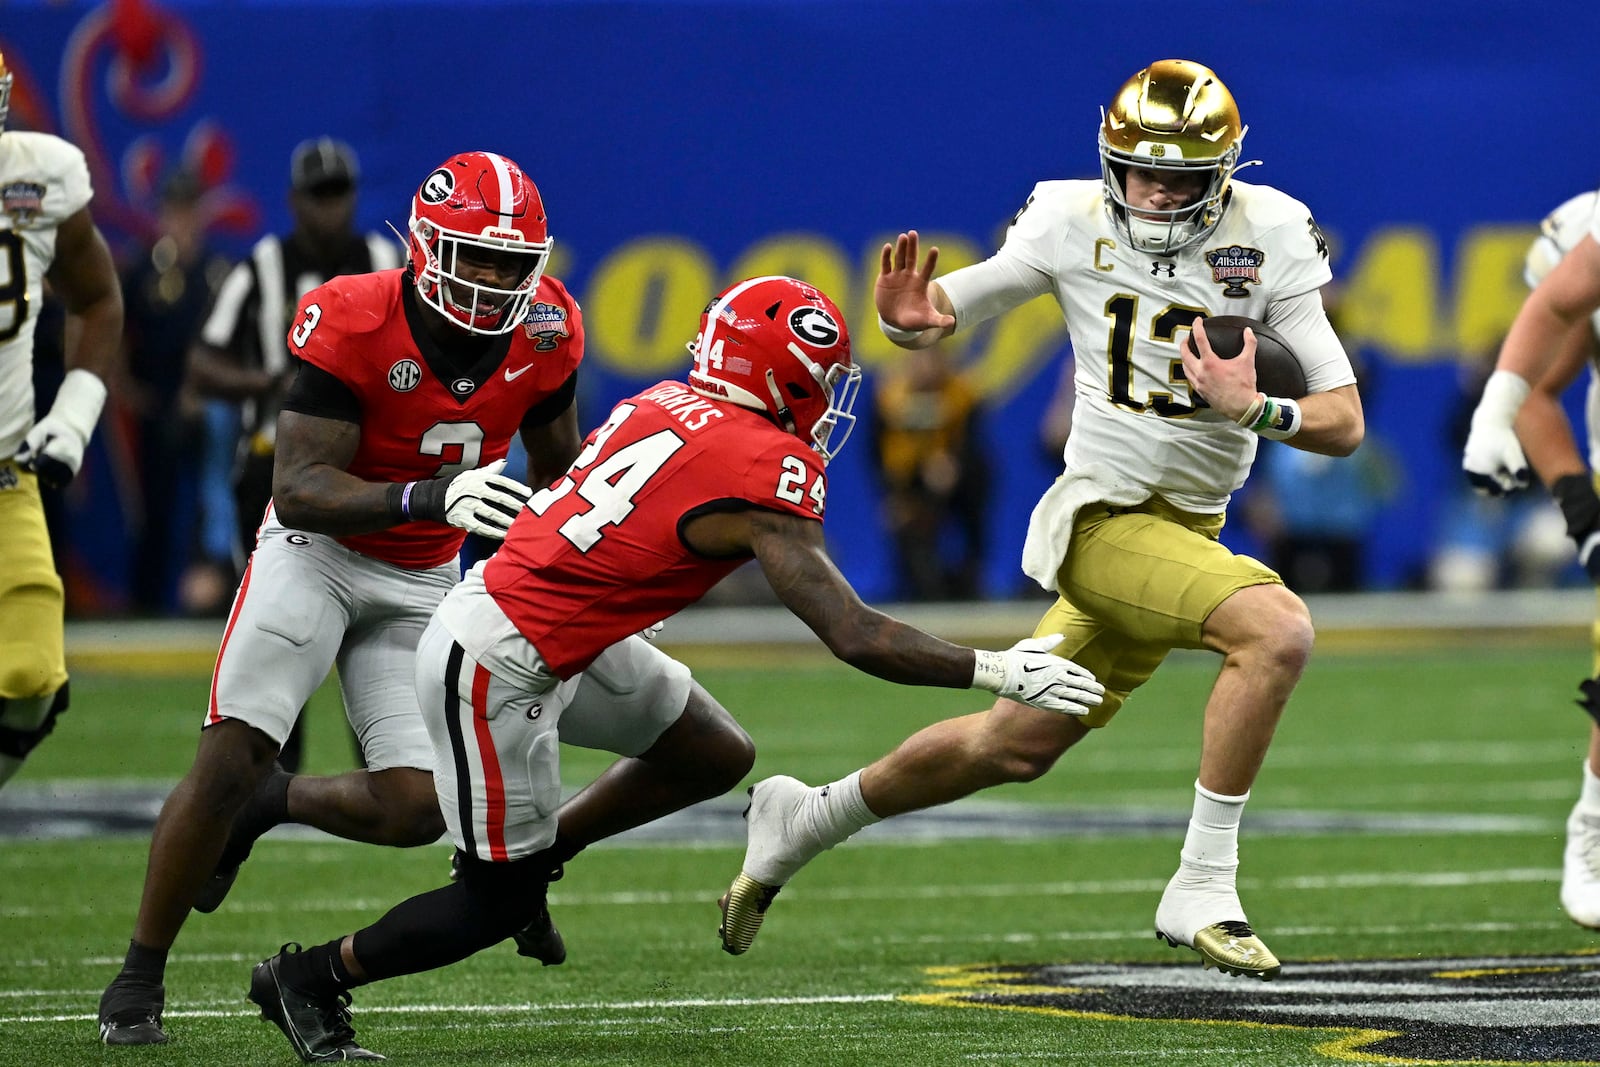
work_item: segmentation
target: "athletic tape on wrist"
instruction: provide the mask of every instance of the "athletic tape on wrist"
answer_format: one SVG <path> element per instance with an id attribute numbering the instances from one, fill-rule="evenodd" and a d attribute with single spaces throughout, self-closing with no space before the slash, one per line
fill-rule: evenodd
<path id="1" fill-rule="evenodd" d="M 1268 399 L 1264 393 L 1258 392 L 1252 404 L 1235 420 L 1237 425 L 1251 430 L 1262 413 Z"/>
<path id="2" fill-rule="evenodd" d="M 880 314 L 878 321 L 880 329 L 889 340 L 898 343 L 908 342 L 920 336 L 922 330 L 907 330 L 894 325 L 888 322 Z"/>
<path id="3" fill-rule="evenodd" d="M 1294 436 L 1301 430 L 1302 414 L 1296 402 L 1288 398 L 1266 397 L 1263 407 L 1256 420 L 1249 428 L 1260 437 L 1276 440 L 1285 440 Z"/>

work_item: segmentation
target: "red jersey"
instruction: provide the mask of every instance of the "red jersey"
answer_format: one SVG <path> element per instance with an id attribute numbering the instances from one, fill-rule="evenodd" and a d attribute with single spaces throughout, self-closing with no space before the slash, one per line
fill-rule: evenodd
<path id="1" fill-rule="evenodd" d="M 826 471 L 818 453 L 753 410 L 698 395 L 681 382 L 663 382 L 617 405 L 606 422 L 592 433 L 566 477 L 534 495 L 483 572 L 488 592 L 558 677 L 568 678 L 586 668 L 604 649 L 692 604 L 751 555 L 708 559 L 687 547 L 679 534 L 686 521 L 710 512 L 761 508 L 823 521 Z"/>
<path id="2" fill-rule="evenodd" d="M 582 361 L 584 338 L 580 309 L 559 281 L 543 276 L 522 325 L 491 343 L 469 366 L 447 358 L 427 334 L 420 317 L 435 313 L 401 295 L 412 284 L 401 268 L 369 274 L 336 277 L 302 297 L 289 338 L 290 353 L 338 378 L 354 395 L 361 407 L 361 441 L 347 471 L 371 482 L 404 482 L 455 474 L 504 458 L 528 411 L 560 389 Z M 338 538 L 348 548 L 401 567 L 418 570 L 443 564 L 458 554 L 466 532 L 451 525 L 424 521 L 404 524 L 380 531 Z"/>

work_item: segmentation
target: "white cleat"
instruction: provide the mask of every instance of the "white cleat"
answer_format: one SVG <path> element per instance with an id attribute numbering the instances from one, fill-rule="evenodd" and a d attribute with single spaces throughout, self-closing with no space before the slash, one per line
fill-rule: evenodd
<path id="1" fill-rule="evenodd" d="M 1569 816 L 1560 897 L 1562 906 L 1573 922 L 1586 928 L 1600 929 L 1600 817 L 1583 815 L 1576 811 Z"/>
<path id="2" fill-rule="evenodd" d="M 777 776 L 760 781 L 749 789 L 751 801 L 744 815 L 747 822 L 747 852 L 741 872 L 718 902 L 722 917 L 719 933 L 724 951 L 736 955 L 743 954 L 752 945 L 774 897 L 788 880 L 824 848 L 819 842 L 795 840 L 797 815 L 810 786 L 789 776 Z"/>

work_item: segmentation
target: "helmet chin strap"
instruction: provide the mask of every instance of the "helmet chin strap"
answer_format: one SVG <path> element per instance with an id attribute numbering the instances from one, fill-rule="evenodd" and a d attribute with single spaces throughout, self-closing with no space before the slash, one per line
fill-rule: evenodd
<path id="1" fill-rule="evenodd" d="M 772 397 L 778 418 L 787 432 L 794 434 L 798 430 L 791 410 L 784 400 L 776 382 L 774 372 L 769 368 L 765 375 L 767 384 Z"/>

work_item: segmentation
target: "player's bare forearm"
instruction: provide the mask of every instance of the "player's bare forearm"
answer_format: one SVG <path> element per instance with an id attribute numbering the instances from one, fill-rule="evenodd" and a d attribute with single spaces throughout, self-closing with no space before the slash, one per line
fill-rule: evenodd
<path id="1" fill-rule="evenodd" d="M 975 662 L 973 650 L 941 640 L 865 604 L 828 557 L 823 542 L 820 523 L 777 517 L 778 521 L 757 520 L 753 548 L 771 587 L 782 602 L 822 640 L 836 657 L 860 670 L 892 682 L 962 689 L 971 687 Z"/>
<path id="2" fill-rule="evenodd" d="M 345 468 L 354 456 L 360 440 L 360 429 L 353 423 L 284 411 L 279 416 L 273 484 L 274 511 L 285 527 L 335 536 L 345 536 L 376 531 L 398 525 L 389 498 L 390 483 L 370 483 L 352 475 Z"/>
<path id="3" fill-rule="evenodd" d="M 1544 485 L 1549 486 L 1564 475 L 1584 473 L 1587 469 L 1568 418 L 1558 396 L 1535 388 L 1524 402 L 1514 425 L 1525 456 Z"/>
<path id="4" fill-rule="evenodd" d="M 1597 341 L 1586 317 L 1569 328 L 1553 363 L 1534 385 L 1518 412 L 1514 428 L 1528 461 L 1544 485 L 1550 486 L 1562 476 L 1585 473 L 1587 466 L 1562 401 L 1563 395 L 1596 357 Z"/>
<path id="5" fill-rule="evenodd" d="M 1314 393 L 1298 401 L 1302 416 L 1301 430 L 1286 442 L 1303 451 L 1332 456 L 1348 456 L 1356 450 L 1364 438 L 1364 416 L 1357 386 L 1349 385 L 1324 392 Z"/>
<path id="6" fill-rule="evenodd" d="M 576 403 L 550 423 L 532 428 L 524 427 L 520 433 L 527 455 L 527 483 L 530 487 L 541 488 L 548 486 L 565 474 L 581 448 L 582 438 L 577 417 Z"/>
<path id="7" fill-rule="evenodd" d="M 85 208 L 65 220 L 58 232 L 56 256 L 48 275 L 52 287 L 60 296 L 67 314 L 65 344 L 67 370 L 85 369 L 108 381 L 120 353 L 124 319 L 124 309 L 120 285 L 110 250 Z"/>

